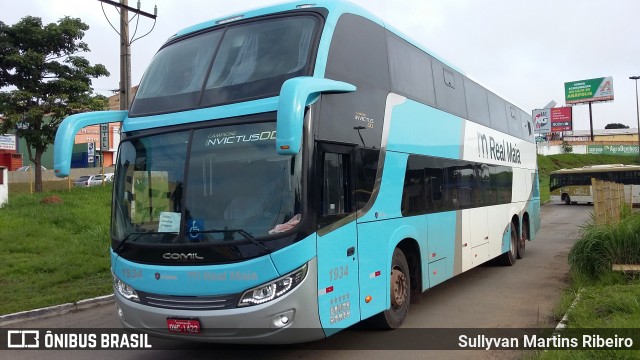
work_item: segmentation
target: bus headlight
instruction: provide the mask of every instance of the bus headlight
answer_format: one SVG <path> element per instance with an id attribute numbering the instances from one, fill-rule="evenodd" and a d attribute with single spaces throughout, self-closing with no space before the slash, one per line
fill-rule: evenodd
<path id="1" fill-rule="evenodd" d="M 113 275 L 114 287 L 115 291 L 123 297 L 129 300 L 134 301 L 139 301 L 139 298 L 136 292 L 133 288 L 122 281 L 117 277 L 118 276 Z"/>
<path id="2" fill-rule="evenodd" d="M 238 307 L 257 305 L 279 298 L 292 290 L 302 282 L 306 276 L 308 267 L 306 263 L 304 266 L 284 276 L 266 284 L 248 290 L 241 296 Z"/>

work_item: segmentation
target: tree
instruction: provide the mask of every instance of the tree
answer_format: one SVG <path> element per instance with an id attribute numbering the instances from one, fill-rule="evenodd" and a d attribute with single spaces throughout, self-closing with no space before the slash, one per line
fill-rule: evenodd
<path id="1" fill-rule="evenodd" d="M 605 126 L 605 129 L 628 129 L 629 127 L 629 126 L 619 123 L 610 123 Z"/>
<path id="2" fill-rule="evenodd" d="M 0 126 L 0 133 L 12 131 L 26 140 L 29 158 L 35 166 L 35 192 L 42 191 L 41 159 L 48 146 L 54 142 L 56 132 L 63 119 L 70 114 L 93 110 L 103 110 L 108 106 L 107 98 L 100 95 L 94 95 L 91 86 L 91 79 L 110 75 L 105 66 L 100 64 L 92 65 L 83 57 L 75 54 L 89 51 L 88 45 L 81 40 L 89 26 L 76 18 L 64 17 L 57 22 L 43 26 L 41 18 L 26 16 L 11 27 L 0 21 L 0 88 L 6 89 L 0 93 L 0 114 L 4 114 L 4 119 Z"/>

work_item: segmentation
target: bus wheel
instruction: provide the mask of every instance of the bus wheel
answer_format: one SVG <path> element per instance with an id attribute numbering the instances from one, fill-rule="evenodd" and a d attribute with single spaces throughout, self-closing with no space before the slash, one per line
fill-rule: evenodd
<path id="1" fill-rule="evenodd" d="M 397 247 L 393 253 L 390 278 L 390 293 L 391 307 L 383 312 L 374 316 L 371 320 L 371 324 L 376 328 L 389 329 L 394 329 L 399 328 L 406 318 L 409 309 L 410 299 L 410 288 L 411 290 L 409 267 L 404 253 Z"/>
<path id="2" fill-rule="evenodd" d="M 510 246 L 508 251 L 499 256 L 498 261 L 499 264 L 505 266 L 513 266 L 516 262 L 517 258 L 517 254 L 518 244 L 519 243 L 517 234 L 516 229 L 513 223 L 511 223 L 511 227 Z"/>
<path id="3" fill-rule="evenodd" d="M 565 194 L 564 201 L 566 205 L 570 205 L 571 203 L 570 196 L 567 194 L 566 196 Z"/>
<path id="4" fill-rule="evenodd" d="M 526 242 L 528 241 L 529 231 L 529 225 L 527 221 L 525 220 L 522 224 L 522 233 L 520 238 L 518 242 L 517 255 L 517 259 L 522 259 L 524 256 L 526 248 Z"/>

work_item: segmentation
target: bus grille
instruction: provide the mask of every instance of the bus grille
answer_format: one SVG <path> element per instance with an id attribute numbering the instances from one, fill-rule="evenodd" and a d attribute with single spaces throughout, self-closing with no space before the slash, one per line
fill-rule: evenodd
<path id="1" fill-rule="evenodd" d="M 142 304 L 155 307 L 179 310 L 220 310 L 236 308 L 239 300 L 239 295 L 199 296 L 181 296 L 163 295 L 140 292 L 138 291 L 139 298 Z"/>

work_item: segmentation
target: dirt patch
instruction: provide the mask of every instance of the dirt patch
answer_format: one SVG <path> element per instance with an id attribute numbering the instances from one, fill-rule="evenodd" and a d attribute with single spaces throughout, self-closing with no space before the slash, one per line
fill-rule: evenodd
<path id="1" fill-rule="evenodd" d="M 63 200 L 63 199 L 56 195 L 51 196 L 46 198 L 44 198 L 39 202 L 42 204 L 57 204 L 65 202 Z"/>

